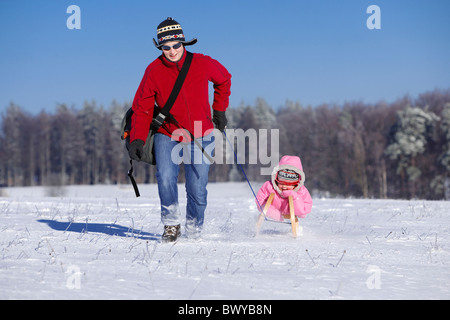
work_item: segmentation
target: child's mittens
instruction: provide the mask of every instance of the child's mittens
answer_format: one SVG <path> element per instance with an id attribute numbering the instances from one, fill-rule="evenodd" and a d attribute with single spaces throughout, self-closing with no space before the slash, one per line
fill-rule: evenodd
<path id="1" fill-rule="evenodd" d="M 298 198 L 298 195 L 296 191 L 290 190 L 285 190 L 283 191 L 282 192 L 282 197 L 285 198 L 289 198 L 287 197 L 292 196 L 294 201 L 295 200 Z"/>

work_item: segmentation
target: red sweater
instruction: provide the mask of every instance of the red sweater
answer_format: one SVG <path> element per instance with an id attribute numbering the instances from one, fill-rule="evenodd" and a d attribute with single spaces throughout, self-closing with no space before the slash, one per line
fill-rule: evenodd
<path id="1" fill-rule="evenodd" d="M 213 125 L 208 95 L 208 82 L 211 81 L 214 85 L 214 99 L 212 109 L 224 112 L 228 106 L 231 82 L 231 76 L 226 69 L 217 61 L 206 55 L 194 53 L 191 65 L 180 92 L 170 112 L 181 126 L 190 131 L 196 138 L 204 135 L 205 131 L 213 129 Z M 152 62 L 147 68 L 135 96 L 132 108 L 134 112 L 132 119 L 131 141 L 138 139 L 146 141 L 153 115 L 155 101 L 162 108 L 168 99 L 186 57 L 186 50 L 179 62 L 171 62 L 162 55 Z M 165 124 L 158 131 L 181 141 L 182 138 L 171 134 L 180 127 L 171 120 L 166 120 Z M 194 122 L 196 126 L 194 131 Z"/>

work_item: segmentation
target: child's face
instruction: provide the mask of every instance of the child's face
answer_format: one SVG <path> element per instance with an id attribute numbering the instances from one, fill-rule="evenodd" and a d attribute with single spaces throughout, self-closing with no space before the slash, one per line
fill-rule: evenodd
<path id="1" fill-rule="evenodd" d="M 289 185 L 281 184 L 279 183 L 278 185 L 281 191 L 289 190 L 293 190 L 295 187 L 295 185 Z"/>

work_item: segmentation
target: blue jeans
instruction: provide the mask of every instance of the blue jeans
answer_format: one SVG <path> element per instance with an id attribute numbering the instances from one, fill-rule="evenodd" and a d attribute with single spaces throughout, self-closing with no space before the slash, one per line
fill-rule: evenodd
<path id="1" fill-rule="evenodd" d="M 154 151 L 156 162 L 156 176 L 158 184 L 158 190 L 161 203 L 161 220 L 164 225 L 176 225 L 180 224 L 181 216 L 178 203 L 178 189 L 177 185 L 179 170 L 179 166 L 183 161 L 185 172 L 185 185 L 187 196 L 186 219 L 186 235 L 196 236 L 201 232 L 204 220 L 204 215 L 207 204 L 207 188 L 209 168 L 211 163 L 204 156 L 200 148 L 194 142 L 186 143 L 180 143 L 163 134 L 156 133 L 154 140 Z M 214 136 L 212 133 L 197 140 L 203 147 L 207 153 L 211 156 L 214 146 Z"/>

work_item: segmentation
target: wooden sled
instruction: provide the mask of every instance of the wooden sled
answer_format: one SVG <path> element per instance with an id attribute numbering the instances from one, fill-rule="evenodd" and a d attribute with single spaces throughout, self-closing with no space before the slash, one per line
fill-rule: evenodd
<path id="1" fill-rule="evenodd" d="M 299 224 L 297 215 L 296 217 L 295 215 L 293 201 L 292 195 L 291 197 L 290 195 L 288 199 L 289 201 L 289 214 L 282 215 L 284 219 L 289 219 L 292 229 L 292 234 L 295 239 L 297 236 L 297 232 Z M 268 210 L 273 201 L 275 194 L 271 193 L 264 207 L 263 212 L 259 215 L 258 220 L 256 226 L 256 235 L 258 235 L 263 221 L 265 218 Z M 270 221 L 272 220 L 267 220 Z"/>

